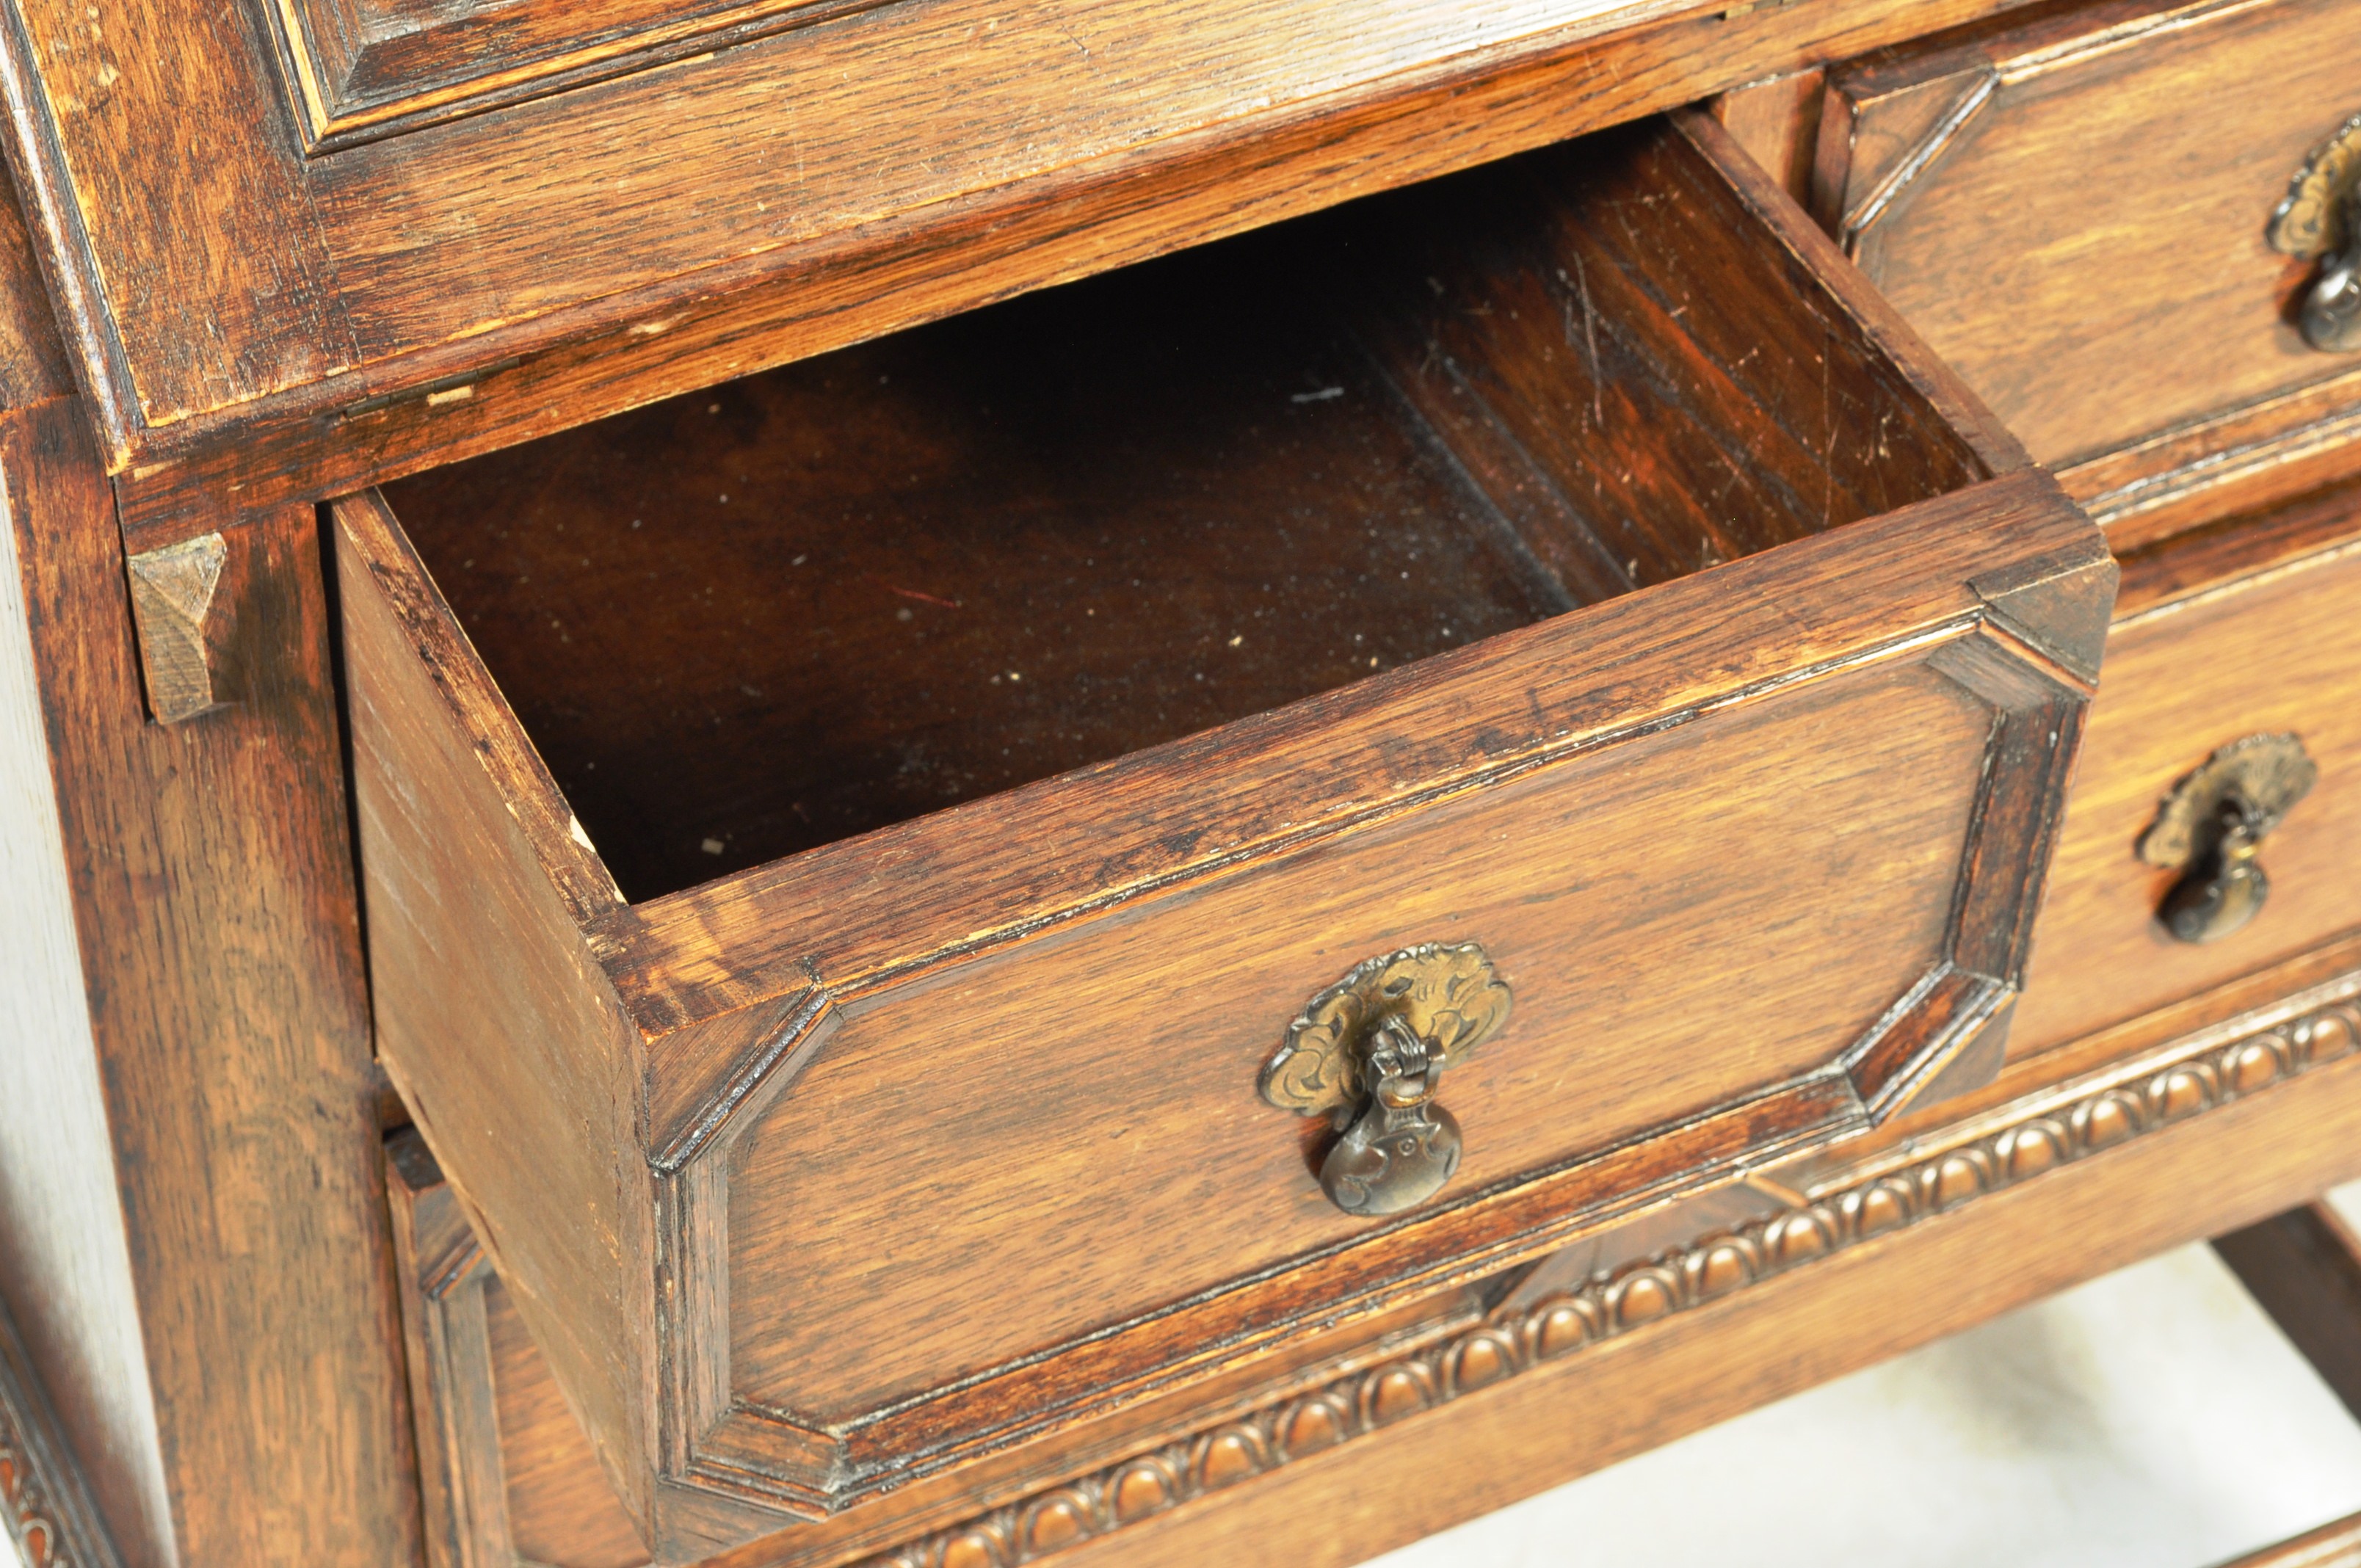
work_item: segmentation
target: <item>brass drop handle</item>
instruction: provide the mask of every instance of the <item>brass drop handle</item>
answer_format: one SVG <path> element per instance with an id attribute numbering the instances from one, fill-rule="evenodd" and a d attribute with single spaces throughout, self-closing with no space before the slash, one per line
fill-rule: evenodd
<path id="1" fill-rule="evenodd" d="M 2267 236 L 2276 250 L 2306 259 L 2324 259 L 2322 269 L 2299 305 L 2297 324 L 2309 345 L 2326 352 L 2361 351 L 2361 115 L 2356 115 L 2315 148 L 2291 178 L 2287 193 L 2272 215 Z"/>
<path id="2" fill-rule="evenodd" d="M 2285 733 L 2253 735 L 2222 749 L 2174 786 L 2137 848 L 2143 861 L 2184 872 L 2165 896 L 2158 918 L 2177 939 L 2207 944 L 2228 937 L 2250 923 L 2267 901 L 2271 883 L 2258 858 L 2264 839 L 2314 784 L 2318 772 L 2297 735 Z"/>
<path id="3" fill-rule="evenodd" d="M 1323 1190 L 1338 1208 L 1358 1216 L 1399 1213 L 1427 1201 L 1445 1184 L 1459 1166 L 1463 1145 L 1458 1121 L 1434 1100 L 1444 1068 L 1464 1061 L 1506 1021 L 1511 996 L 1479 944 L 1424 944 L 1366 961 L 1313 997 L 1288 1028 L 1284 1042 L 1262 1071 L 1258 1089 L 1267 1102 L 1304 1115 L 1329 1114 L 1342 1135 L 1327 1150 L 1319 1171 Z"/>

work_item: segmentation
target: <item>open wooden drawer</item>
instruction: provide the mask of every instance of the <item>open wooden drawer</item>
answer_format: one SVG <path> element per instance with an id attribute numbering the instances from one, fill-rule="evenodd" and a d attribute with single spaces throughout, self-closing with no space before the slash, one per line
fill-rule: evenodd
<path id="1" fill-rule="evenodd" d="M 1139 1443 L 1337 1336 L 1602 1225 L 1863 1128 L 1993 1068 L 2114 594 L 2102 540 L 1708 121 L 1630 128 L 745 381 L 338 503 L 339 569 L 374 998 L 382 1055 L 570 1404 L 659 1556 L 680 1556 L 855 1506 L 890 1515 L 910 1483 L 964 1465 L 1004 1475 Z M 1327 1107 L 1341 1096 L 1367 1162 L 1340 1175 Z M 1391 1124 L 1349 1097 L 1373 1076 L 1402 1104 Z"/>

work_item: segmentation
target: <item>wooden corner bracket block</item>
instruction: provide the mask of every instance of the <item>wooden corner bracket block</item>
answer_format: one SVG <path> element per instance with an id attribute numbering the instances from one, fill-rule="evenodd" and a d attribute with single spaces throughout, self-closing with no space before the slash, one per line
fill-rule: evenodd
<path id="1" fill-rule="evenodd" d="M 227 554 L 225 537 L 217 531 L 180 543 L 131 555 L 127 563 L 132 605 L 144 680 L 151 715 L 159 723 L 171 723 L 194 716 L 215 705 L 204 627 Z"/>

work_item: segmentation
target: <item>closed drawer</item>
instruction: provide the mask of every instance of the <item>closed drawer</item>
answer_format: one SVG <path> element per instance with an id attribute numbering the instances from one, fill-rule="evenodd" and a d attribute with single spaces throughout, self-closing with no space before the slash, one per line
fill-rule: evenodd
<path id="1" fill-rule="evenodd" d="M 1642 126 L 820 360 L 338 504 L 335 516 L 379 1050 L 628 1508 L 663 1556 L 857 1507 L 892 1510 L 895 1487 L 1024 1446 L 1137 1443 L 1200 1388 L 1773 1157 L 1840 1137 L 1988 1071 L 2009 1008 L 2114 587 L 2100 537 L 1870 296 L 1809 223 L 1702 121 Z M 1362 1104 L 1371 1030 L 1389 1038 L 1400 1128 Z M 1426 1054 L 1459 1144 L 1418 1105 Z M 1374 1167 L 1396 1157 L 1449 1179 L 1431 1194 Z"/>
<path id="2" fill-rule="evenodd" d="M 2351 48 L 2352 10 L 2338 0 L 2211 0 L 2200 5 L 2093 4 L 1908 46 L 1832 71 L 1819 127 L 1814 204 L 1864 271 L 2015 435 L 2109 526 L 2173 504 L 2184 489 L 2311 450 L 2361 409 L 2361 335 L 2335 353 L 2308 343 L 2299 318 L 2324 268 L 2317 225 L 2274 228 L 2274 214 L 2307 162 L 2343 133 L 2346 149 L 2326 159 L 2311 210 L 2329 212 L 2332 234 L 2352 203 L 2350 154 L 2361 151 L 2361 53 Z"/>
<path id="3" fill-rule="evenodd" d="M 2156 544 L 2125 557 L 2121 608 L 2037 937 L 2031 985 L 2019 1014 L 2011 1049 L 2022 1055 L 2070 1041 L 2293 957 L 2361 924 L 2361 706 L 2353 701 L 2361 681 L 2361 487 L 2350 483 Z M 2317 780 L 2263 834 L 2257 861 L 2268 879 L 2268 895 L 2244 924 L 2202 943 L 2177 938 L 2159 916 L 2189 872 L 2143 860 L 2142 846 L 2167 799 L 2219 751 L 2259 737 L 2293 737 Z M 2201 852 L 2191 871 L 2207 873 Z"/>

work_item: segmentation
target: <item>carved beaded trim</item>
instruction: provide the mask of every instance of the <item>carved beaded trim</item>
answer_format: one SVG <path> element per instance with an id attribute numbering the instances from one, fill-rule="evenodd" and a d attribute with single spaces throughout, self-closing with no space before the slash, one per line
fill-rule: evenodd
<path id="1" fill-rule="evenodd" d="M 26 1568 L 66 1568 L 71 1560 L 58 1546 L 58 1530 L 49 1520 L 40 1484 L 11 1431 L 0 1431 L 0 1508 L 4 1508 L 9 1535 Z M 9 1412 L 0 1406 L 0 1420 Z"/>
<path id="2" fill-rule="evenodd" d="M 2116 1085 L 1764 1221 L 1705 1236 L 1519 1310 L 1502 1312 L 1445 1342 L 1081 1477 L 869 1560 L 861 1568 L 1016 1568 L 1411 1416 L 1672 1314 L 2216 1107 L 2348 1053 L 2361 1041 L 2361 1005 L 2348 1000 L 2167 1065 L 2137 1082 Z"/>
<path id="3" fill-rule="evenodd" d="M 25 1568 L 120 1568 L 120 1563 L 83 1490 L 82 1479 L 58 1433 L 54 1417 L 38 1390 L 30 1361 L 4 1308 L 0 1310 L 0 1519 Z"/>
<path id="4" fill-rule="evenodd" d="M 16 1400 L 0 1397 L 0 1513 L 24 1568 L 82 1568 L 77 1557 L 68 1549 L 47 1497 L 42 1476 L 29 1455 L 28 1445 L 18 1424 L 20 1413 Z"/>

